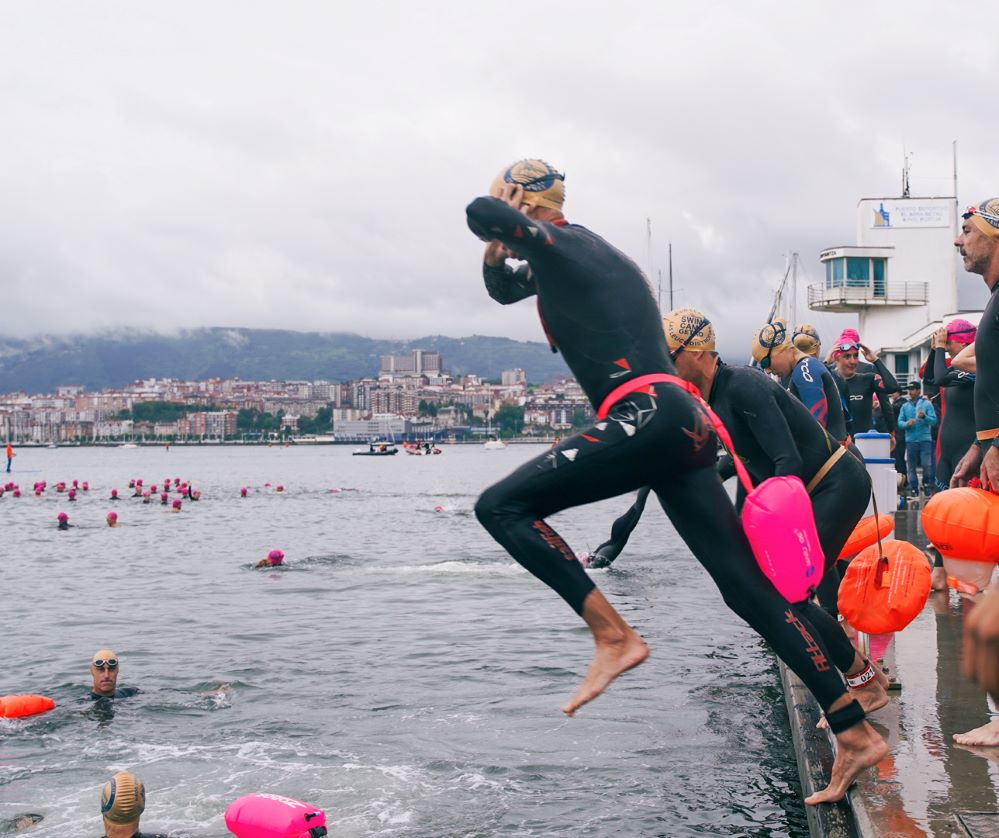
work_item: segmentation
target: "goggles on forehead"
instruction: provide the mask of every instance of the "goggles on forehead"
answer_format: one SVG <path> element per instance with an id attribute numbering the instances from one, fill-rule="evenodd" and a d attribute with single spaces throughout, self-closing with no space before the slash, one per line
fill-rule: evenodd
<path id="1" fill-rule="evenodd" d="M 857 342 L 852 343 L 847 343 L 841 344 L 837 347 L 840 351 L 859 350 L 861 345 Z"/>
<path id="2" fill-rule="evenodd" d="M 91 662 L 95 668 L 102 671 L 106 666 L 108 670 L 114 670 L 118 665 L 118 660 L 115 658 L 110 658 L 106 659 L 95 659 Z"/>
<path id="3" fill-rule="evenodd" d="M 673 362 L 681 352 L 688 347 L 691 341 L 705 328 L 710 324 L 710 320 L 704 318 L 701 322 L 677 347 L 668 354 Z"/>
<path id="4" fill-rule="evenodd" d="M 966 220 L 974 215 L 978 215 L 987 221 L 995 224 L 999 224 L 999 215 L 997 215 L 984 211 L 977 207 L 971 205 L 962 215 L 962 219 Z"/>

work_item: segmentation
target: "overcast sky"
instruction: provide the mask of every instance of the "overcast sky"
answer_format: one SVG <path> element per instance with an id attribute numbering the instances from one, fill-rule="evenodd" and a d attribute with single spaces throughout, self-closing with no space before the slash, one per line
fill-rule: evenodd
<path id="1" fill-rule="evenodd" d="M 648 268 L 646 217 L 653 223 L 652 272 L 666 271 L 666 243 L 672 240 L 676 303 L 702 308 L 715 322 L 723 344 L 743 347 L 766 314 L 788 251 L 799 251 L 806 281 L 819 281 L 819 249 L 853 242 L 857 199 L 900 194 L 903 149 L 910 151 L 913 195 L 952 194 L 952 141 L 957 140 L 962 203 L 999 193 L 995 146 L 999 118 L 992 96 L 999 10 L 919 1 L 823 4 L 776 2 L 676 3 L 270 2 L 239 0 L 158 3 L 8 0 L 0 5 L 0 271 L 4 334 L 15 337 L 129 327 L 170 329 L 214 325 L 350 331 L 376 337 L 484 334 L 543 340 L 531 303 L 500 308 L 485 295 L 480 276 L 481 245 L 465 228 L 463 206 L 486 189 L 500 166 L 527 155 L 544 157 L 567 173 L 567 216 L 595 230 Z M 827 332 L 843 326 L 842 318 L 801 314 Z"/>

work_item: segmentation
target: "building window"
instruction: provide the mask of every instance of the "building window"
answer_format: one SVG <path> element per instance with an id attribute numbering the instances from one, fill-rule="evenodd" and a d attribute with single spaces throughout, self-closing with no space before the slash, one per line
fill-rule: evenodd
<path id="1" fill-rule="evenodd" d="M 847 283 L 847 287 L 856 288 L 863 288 L 868 287 L 870 266 L 868 258 L 847 257 L 846 261 Z"/>
<path id="2" fill-rule="evenodd" d="M 886 267 L 886 259 L 872 259 L 873 279 L 873 291 L 874 295 L 884 297 L 886 293 L 886 283 L 885 279 Z"/>
<path id="3" fill-rule="evenodd" d="M 844 287 L 845 261 L 843 258 L 829 260 L 826 263 L 826 285 L 827 289 Z"/>

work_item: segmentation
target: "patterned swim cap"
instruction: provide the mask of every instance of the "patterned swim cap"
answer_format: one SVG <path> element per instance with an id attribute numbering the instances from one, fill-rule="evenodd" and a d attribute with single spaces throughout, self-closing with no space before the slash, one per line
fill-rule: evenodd
<path id="1" fill-rule="evenodd" d="M 778 318 L 760 328 L 754 335 L 751 350 L 752 356 L 756 362 L 761 362 L 768 357 L 772 357 L 774 351 L 782 347 L 791 345 L 790 334 L 786 322 L 782 319 Z"/>
<path id="2" fill-rule="evenodd" d="M 136 776 L 128 772 L 118 772 L 103 786 L 101 802 L 101 811 L 104 818 L 111 823 L 125 825 L 138 821 L 145 808 L 145 792 L 143 784 Z"/>
<path id="3" fill-rule="evenodd" d="M 975 206 L 970 207 L 961 217 L 972 224 L 989 238 L 999 238 L 999 197 L 994 197 L 986 200 Z"/>
<path id="4" fill-rule="evenodd" d="M 821 342 L 820 336 L 815 327 L 809 324 L 802 323 L 795 327 L 792 337 L 792 341 L 795 347 L 806 354 L 817 356 Z"/>
<path id="5" fill-rule="evenodd" d="M 688 351 L 715 351 L 715 333 L 712 324 L 705 315 L 692 308 L 680 308 L 670 312 L 664 317 L 662 323 L 668 347 L 672 352 L 681 347 Z"/>
<path id="6" fill-rule="evenodd" d="M 564 175 L 542 159 L 525 159 L 516 162 L 504 169 L 494 180 L 489 193 L 494 195 L 505 184 L 520 184 L 524 190 L 522 201 L 527 204 L 561 210 L 565 197 Z"/>

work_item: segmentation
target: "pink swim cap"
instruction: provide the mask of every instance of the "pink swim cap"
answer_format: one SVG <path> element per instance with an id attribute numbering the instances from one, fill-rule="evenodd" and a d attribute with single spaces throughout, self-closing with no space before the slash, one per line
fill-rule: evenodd
<path id="1" fill-rule="evenodd" d="M 279 564 L 283 561 L 284 555 L 283 551 L 276 549 L 272 549 L 268 554 L 268 560 L 273 564 Z"/>
<path id="2" fill-rule="evenodd" d="M 284 486 L 279 484 L 280 485 L 276 486 L 276 491 L 279 492 L 283 492 L 284 490 Z"/>
<path id="3" fill-rule="evenodd" d="M 17 498 L 21 497 L 21 493 L 19 489 L 15 488 L 13 491 L 13 497 Z"/>
<path id="4" fill-rule="evenodd" d="M 173 502 L 172 507 L 175 509 L 180 509 L 182 505 L 182 501 L 176 498 Z"/>
<path id="5" fill-rule="evenodd" d="M 969 344 L 974 343 L 977 329 L 974 325 L 965 319 L 958 318 L 949 322 L 946 326 L 948 339 L 964 344 Z"/>
<path id="6" fill-rule="evenodd" d="M 68 515 L 64 512 L 60 512 L 57 517 L 57 521 L 64 522 L 68 521 Z"/>
<path id="7" fill-rule="evenodd" d="M 439 512 L 443 511 L 443 506 L 439 505 L 436 505 L 434 509 L 435 512 Z"/>
<path id="8" fill-rule="evenodd" d="M 118 493 L 118 490 L 116 489 L 112 489 L 111 492 L 111 497 L 117 497 Z"/>
<path id="9" fill-rule="evenodd" d="M 107 514 L 107 520 L 114 521 L 116 521 L 118 517 L 116 511 L 112 511 Z"/>

